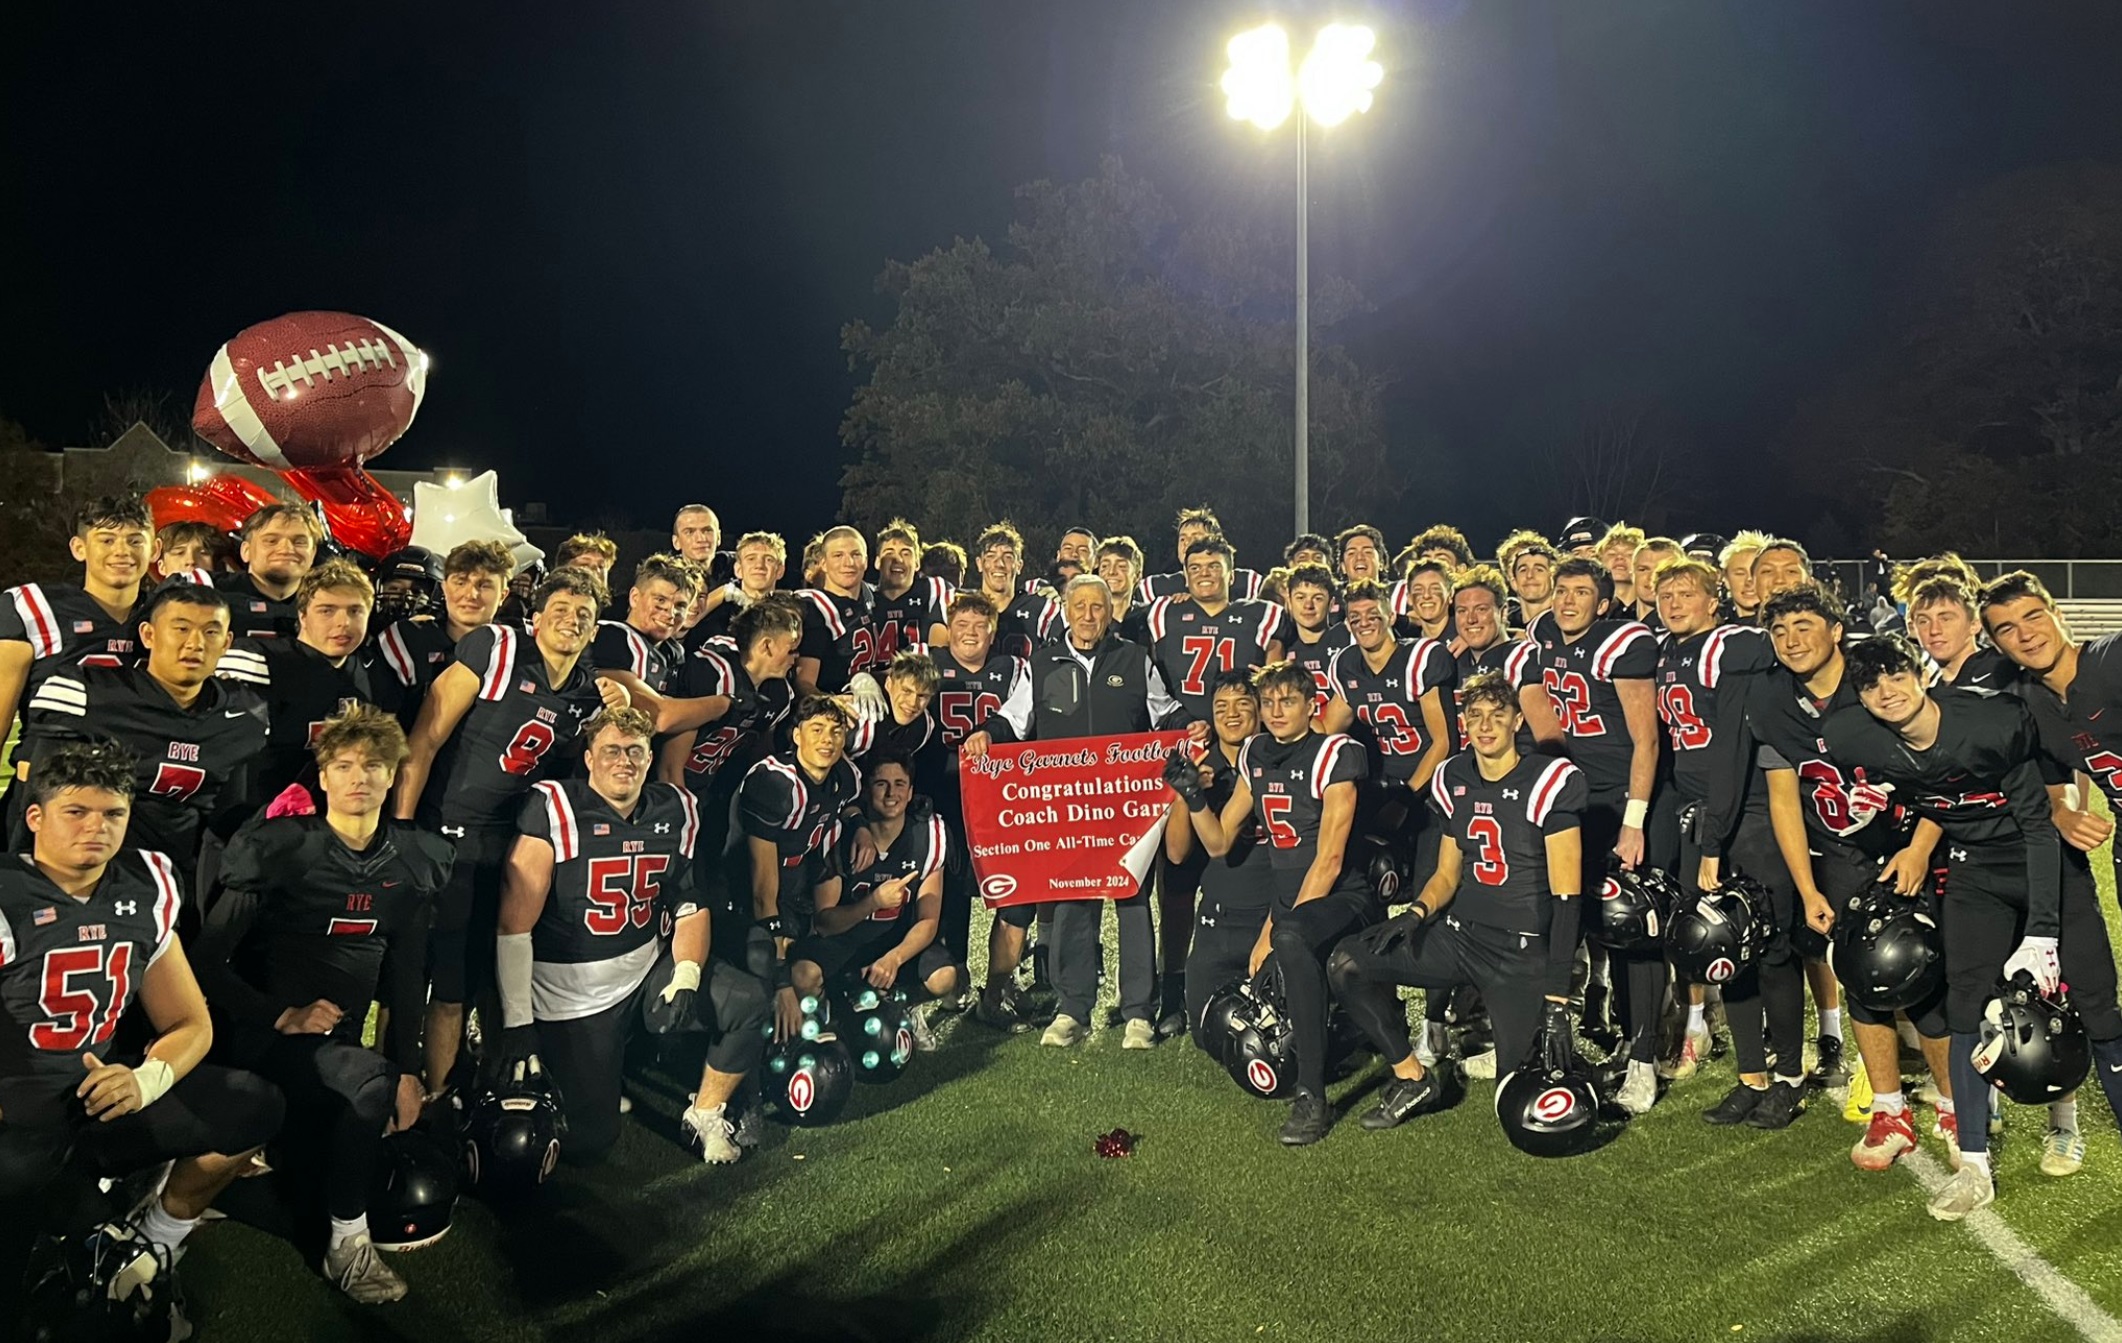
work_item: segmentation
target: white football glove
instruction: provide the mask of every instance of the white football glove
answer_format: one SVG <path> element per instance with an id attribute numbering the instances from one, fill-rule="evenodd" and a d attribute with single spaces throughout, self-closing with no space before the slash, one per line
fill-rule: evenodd
<path id="1" fill-rule="evenodd" d="M 2042 993 L 2053 993 L 2061 982 L 2061 977 L 2056 938 L 2027 936 L 2003 966 L 2002 975 L 2007 981 L 2023 970 L 2031 975 Z"/>
<path id="2" fill-rule="evenodd" d="M 731 606 L 738 611 L 746 610 L 752 601 L 745 593 L 739 581 L 732 581 L 723 587 L 723 603 Z"/>
<path id="3" fill-rule="evenodd" d="M 856 674 L 849 680 L 847 691 L 853 702 L 858 717 L 865 723 L 872 723 L 880 720 L 889 709 L 889 701 L 885 693 L 874 677 L 865 672 Z"/>

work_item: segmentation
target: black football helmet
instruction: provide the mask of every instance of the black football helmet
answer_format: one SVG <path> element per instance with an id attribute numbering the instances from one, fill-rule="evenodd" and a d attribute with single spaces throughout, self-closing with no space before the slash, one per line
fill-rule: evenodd
<path id="1" fill-rule="evenodd" d="M 25 1278 L 25 1298 L 13 1337 L 44 1343 L 93 1343 L 185 1337 L 190 1333 L 169 1253 L 129 1223 L 111 1220 L 79 1234 L 41 1237 L 32 1249 Z"/>
<path id="2" fill-rule="evenodd" d="M 1678 883 L 1664 870 L 1647 866 L 1630 871 L 1613 862 L 1600 888 L 1596 921 L 1590 934 L 1605 947 L 1624 952 L 1653 951 L 1661 947 L 1674 910 L 1683 900 Z"/>
<path id="3" fill-rule="evenodd" d="M 2020 972 L 1985 1003 L 1973 1059 L 1976 1069 L 2009 1099 L 2024 1104 L 2045 1104 L 2066 1097 L 2084 1083 L 2092 1067 L 2091 1045 L 2079 1012 L 2060 988 L 2052 995 L 2041 995 L 2031 976 Z"/>
<path id="4" fill-rule="evenodd" d="M 866 984 L 858 984 L 844 998 L 843 1030 L 855 1068 L 855 1080 L 867 1083 L 886 1083 L 898 1077 L 914 1054 L 912 1016 L 905 994 L 897 989 L 881 992 Z"/>
<path id="5" fill-rule="evenodd" d="M 1729 543 L 1726 538 L 1718 534 L 1706 532 L 1696 532 L 1683 537 L 1679 544 L 1683 553 L 1691 557 L 1700 558 L 1713 565 L 1720 565 L 1722 552 Z"/>
<path id="6" fill-rule="evenodd" d="M 811 1038 L 794 1038 L 770 1046 L 764 1061 L 764 1077 L 768 1094 L 775 1099 L 781 1118 L 794 1126 L 817 1127 L 831 1123 L 842 1112 L 853 1089 L 855 1065 L 845 1044 L 830 1030 Z"/>
<path id="7" fill-rule="evenodd" d="M 1940 929 L 1920 903 L 1900 897 L 1884 886 L 1876 885 L 1852 898 L 1834 931 L 1828 961 L 1852 1001 L 1870 1011 L 1887 1012 L 1911 1009 L 1933 998 L 1944 986 L 1946 973 Z"/>
<path id="8" fill-rule="evenodd" d="M 1210 995 L 1203 1004 L 1199 1020 L 1195 1023 L 1197 1043 L 1216 1061 L 1227 1066 L 1232 1047 L 1238 1035 L 1249 1022 L 1251 1005 L 1243 980 L 1228 983 Z"/>
<path id="9" fill-rule="evenodd" d="M 1287 1019 L 1279 972 L 1271 958 L 1243 990 L 1247 1005 L 1242 1022 L 1228 1044 L 1224 1062 L 1229 1073 L 1246 1092 L 1264 1099 L 1285 1099 L 1295 1091 L 1297 1083 L 1293 1028 Z"/>
<path id="10" fill-rule="evenodd" d="M 385 557 L 373 576 L 376 588 L 375 615 L 378 627 L 403 618 L 432 613 L 439 599 L 443 573 L 441 560 L 425 547 L 409 546 Z"/>
<path id="11" fill-rule="evenodd" d="M 1494 1101 L 1497 1115 L 1508 1141 L 1519 1150 L 1538 1157 L 1564 1157 L 1586 1150 L 1595 1136 L 1599 1099 L 1591 1071 L 1578 1053 L 1565 1016 L 1561 1029 L 1542 1027 L 1525 1059 L 1497 1084 Z"/>
<path id="12" fill-rule="evenodd" d="M 1413 866 L 1405 847 L 1398 840 L 1377 836 L 1364 836 L 1357 840 L 1365 852 L 1359 856 L 1368 886 L 1381 903 L 1391 905 L 1411 900 L 1418 893 L 1408 888 Z"/>
<path id="13" fill-rule="evenodd" d="M 411 1251 L 436 1243 L 449 1231 L 459 1183 L 458 1162 L 446 1145 L 427 1132 L 413 1128 L 386 1136 L 376 1163 L 367 1209 L 372 1243 L 381 1251 Z"/>
<path id="14" fill-rule="evenodd" d="M 547 1179 L 557 1163 L 565 1122 L 557 1093 L 534 1058 L 521 1065 L 513 1076 L 487 1085 L 474 1097 L 463 1122 L 463 1148 L 467 1180 L 470 1186 L 486 1196 L 511 1197 L 530 1193 Z"/>
<path id="15" fill-rule="evenodd" d="M 1719 887 L 1676 909 L 1666 937 L 1666 951 L 1677 973 L 1687 982 L 1721 986 L 1752 965 L 1767 947 L 1772 917 L 1768 893 L 1750 878 L 1735 873 L 1721 882 Z"/>

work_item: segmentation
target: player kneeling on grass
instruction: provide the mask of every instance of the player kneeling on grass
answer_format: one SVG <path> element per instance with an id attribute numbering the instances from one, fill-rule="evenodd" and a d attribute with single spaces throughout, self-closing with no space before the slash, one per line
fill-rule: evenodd
<path id="1" fill-rule="evenodd" d="M 1409 911 L 1342 940 L 1327 964 L 1334 995 L 1392 1068 L 1376 1107 L 1362 1118 L 1363 1127 L 1381 1131 L 1438 1106 L 1444 1099 L 1442 1083 L 1413 1052 L 1405 1009 L 1394 986 L 1419 986 L 1435 994 L 1468 984 L 1478 989 L 1493 1021 L 1499 1067 L 1506 1071 L 1524 1059 L 1545 1017 L 1563 1029 L 1581 915 L 1581 814 L 1589 799 L 1583 774 L 1567 760 L 1536 754 L 1521 756 L 1514 745 L 1522 717 L 1517 690 L 1502 672 L 1477 673 L 1461 689 L 1461 715 L 1470 750 L 1450 758 L 1431 778 L 1430 794 L 1445 823 L 1437 866 Z"/>
<path id="2" fill-rule="evenodd" d="M 212 1021 L 175 929 L 181 897 L 172 861 L 159 852 L 122 852 L 133 790 L 134 760 L 121 747 L 69 744 L 47 755 L 27 787 L 31 853 L 0 859 L 0 1230 L 11 1235 L 34 1226 L 57 1236 L 84 1233 L 109 1215 L 96 1183 L 174 1161 L 166 1179 L 135 1213 L 131 1235 L 142 1249 L 114 1271 L 105 1288 L 115 1302 L 153 1291 L 175 1338 L 187 1333 L 165 1292 L 169 1262 L 215 1196 L 251 1164 L 251 1157 L 279 1130 L 285 1107 L 272 1084 L 250 1073 L 203 1063 L 213 1037 Z M 153 1035 L 142 1054 L 113 1050 L 118 1021 L 137 1003 Z"/>
<path id="3" fill-rule="evenodd" d="M 1344 862 L 1356 805 L 1357 785 L 1367 772 L 1362 748 L 1347 735 L 1314 733 L 1310 722 L 1317 682 L 1295 661 L 1283 660 L 1258 669 L 1253 676 L 1264 731 L 1250 738 L 1240 752 L 1232 795 L 1220 811 L 1211 808 L 1191 753 L 1173 751 L 1163 777 L 1187 808 L 1192 826 L 1211 858 L 1223 859 L 1255 822 L 1267 832 L 1274 893 L 1268 916 L 1251 950 L 1247 970 L 1255 975 L 1273 952 L 1293 1033 L 1299 1085 L 1280 1141 L 1293 1147 L 1317 1142 L 1329 1132 L 1335 1116 L 1325 1091 L 1328 1057 L 1328 1000 L 1324 961 L 1335 942 L 1378 916 L 1376 897 L 1362 874 Z"/>
<path id="4" fill-rule="evenodd" d="M 367 1214 L 372 1178 L 386 1132 L 411 1127 L 422 1110 L 419 1031 L 425 1000 L 426 933 L 434 899 L 448 878 L 457 851 L 444 837 L 383 816 L 397 769 L 408 753 L 404 732 L 394 717 L 368 705 L 324 723 L 314 750 L 324 813 L 260 818 L 238 831 L 223 854 L 219 875 L 226 888 L 210 910 L 199 946 L 199 975 L 211 997 L 215 1025 L 214 1061 L 256 1072 L 279 1086 L 297 1117 L 288 1134 L 321 1171 L 330 1230 L 322 1271 L 340 1290 L 364 1305 L 399 1300 L 408 1288 L 371 1245 Z M 384 1054 L 364 1047 L 362 1038 L 370 1004 L 380 1000 L 389 1014 Z"/>
<path id="5" fill-rule="evenodd" d="M 830 985 L 860 981 L 881 992 L 899 988 L 915 998 L 955 996 L 963 986 L 949 950 L 938 941 L 947 840 L 942 821 L 925 801 L 914 798 L 911 770 L 903 756 L 873 756 L 865 785 L 861 825 L 844 827 L 829 874 L 816 888 L 812 932 L 796 941 L 789 952 L 790 982 L 799 995 L 816 996 Z M 936 1044 L 928 1014 L 934 1003 L 923 1003 L 914 1013 L 915 1041 L 925 1051 Z M 857 870 L 859 836 L 865 832 L 875 850 L 875 859 Z"/>
<path id="6" fill-rule="evenodd" d="M 725 1105 L 762 1054 L 769 1006 L 765 984 L 730 962 L 710 958 L 709 912 L 692 894 L 692 850 L 700 828 L 693 795 L 674 784 L 650 781 L 654 722 L 644 710 L 621 708 L 602 711 L 586 725 L 588 779 L 539 782 L 523 811 L 507 865 L 496 945 L 503 1018 L 498 1067 L 506 1074 L 544 1070 L 557 1087 L 569 1126 L 563 1153 L 570 1161 L 600 1158 L 619 1138 L 625 1042 L 641 1012 L 644 988 L 663 951 L 663 919 L 672 916 L 673 973 L 655 989 L 663 1016 L 687 1024 L 711 1016 L 716 1037 L 684 1122 L 710 1163 L 730 1163 L 740 1157 Z"/>

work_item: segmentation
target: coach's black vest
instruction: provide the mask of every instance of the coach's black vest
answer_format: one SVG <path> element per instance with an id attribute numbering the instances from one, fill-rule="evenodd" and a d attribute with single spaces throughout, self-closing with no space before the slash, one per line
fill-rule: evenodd
<path id="1" fill-rule="evenodd" d="M 1029 736 L 1043 740 L 1085 736 L 1145 732 L 1152 727 L 1147 701 L 1147 657 L 1144 647 L 1109 634 L 1091 653 L 1088 671 L 1064 638 L 1034 651 L 1029 660 L 1033 700 Z"/>

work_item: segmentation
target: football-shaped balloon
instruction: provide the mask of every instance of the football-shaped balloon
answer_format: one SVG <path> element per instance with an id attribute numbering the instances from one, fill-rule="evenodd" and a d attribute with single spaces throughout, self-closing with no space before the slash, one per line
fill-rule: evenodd
<path id="1" fill-rule="evenodd" d="M 232 457 L 272 468 L 354 466 L 376 457 L 409 428 L 423 397 L 428 358 L 398 333 L 370 319 L 344 313 L 299 311 L 244 329 L 219 349 L 200 387 L 193 413 L 193 430 Z"/>

